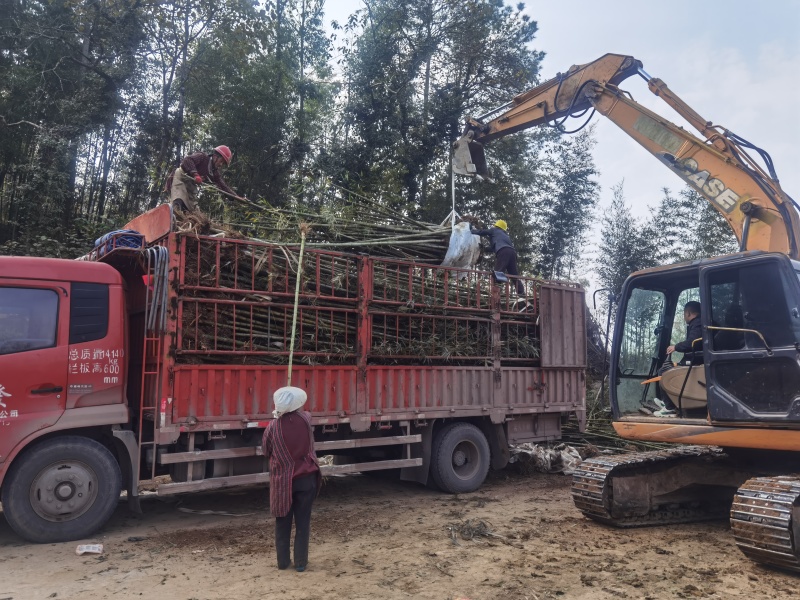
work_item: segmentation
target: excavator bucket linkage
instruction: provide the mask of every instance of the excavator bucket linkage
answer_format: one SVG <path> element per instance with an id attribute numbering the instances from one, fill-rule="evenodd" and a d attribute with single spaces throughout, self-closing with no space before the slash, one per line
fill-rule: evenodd
<path id="1" fill-rule="evenodd" d="M 490 175 L 485 155 L 483 144 L 472 141 L 473 133 L 470 131 L 453 143 L 453 158 L 452 169 L 455 174 L 472 177 L 477 176 L 490 181 Z"/>

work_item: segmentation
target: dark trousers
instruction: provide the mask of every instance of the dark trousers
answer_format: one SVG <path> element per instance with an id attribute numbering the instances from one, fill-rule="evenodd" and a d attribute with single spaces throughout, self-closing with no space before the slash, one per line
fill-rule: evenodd
<path id="1" fill-rule="evenodd" d="M 290 565 L 290 544 L 292 523 L 294 519 L 295 527 L 294 552 L 294 561 L 295 567 L 305 567 L 308 562 L 308 555 L 312 506 L 316 493 L 317 474 L 312 474 L 293 480 L 292 485 L 292 505 L 288 514 L 283 517 L 276 517 L 275 530 L 275 538 L 278 566 L 282 570 Z"/>
<path id="2" fill-rule="evenodd" d="M 519 296 L 525 296 L 524 284 L 518 278 L 519 274 L 517 266 L 517 256 L 515 248 L 505 247 L 497 251 L 494 269 L 496 271 L 501 271 L 505 273 L 510 277 L 512 282 L 516 285 L 516 291 Z"/>

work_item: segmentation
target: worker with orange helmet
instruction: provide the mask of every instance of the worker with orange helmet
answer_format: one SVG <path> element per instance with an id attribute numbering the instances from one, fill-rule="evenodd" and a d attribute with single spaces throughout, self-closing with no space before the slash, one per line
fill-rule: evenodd
<path id="1" fill-rule="evenodd" d="M 174 208 L 184 211 L 194 211 L 197 206 L 197 192 L 200 185 L 210 183 L 225 194 L 235 198 L 240 198 L 226 183 L 222 177 L 221 171 L 231 164 L 232 153 L 229 147 L 225 145 L 219 145 L 209 154 L 202 152 L 196 152 L 185 157 L 178 168 L 174 169 L 174 174 L 168 180 L 167 190 Z"/>
<path id="2" fill-rule="evenodd" d="M 471 229 L 472 234 L 484 237 L 488 237 L 490 241 L 490 251 L 495 253 L 495 262 L 494 271 L 498 272 L 502 272 L 510 276 L 515 285 L 518 296 L 524 296 L 525 292 L 524 285 L 520 280 L 517 265 L 517 254 L 512 242 L 507 232 L 508 227 L 505 220 L 499 219 L 494 224 L 494 226 L 487 230 Z"/>

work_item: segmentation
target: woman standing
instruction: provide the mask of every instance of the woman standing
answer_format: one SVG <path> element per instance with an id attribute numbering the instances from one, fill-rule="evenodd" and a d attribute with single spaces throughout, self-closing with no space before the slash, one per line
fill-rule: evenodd
<path id="1" fill-rule="evenodd" d="M 283 387 L 275 392 L 273 398 L 275 406 L 274 417 L 265 430 L 262 441 L 264 456 L 269 460 L 270 484 L 270 512 L 276 518 L 275 537 L 278 569 L 287 569 L 290 564 L 290 544 L 292 521 L 295 521 L 294 562 L 297 572 L 303 572 L 307 567 L 312 504 L 321 484 L 321 474 L 315 454 L 310 412 L 300 410 L 308 400 L 304 390 L 294 387 Z"/>

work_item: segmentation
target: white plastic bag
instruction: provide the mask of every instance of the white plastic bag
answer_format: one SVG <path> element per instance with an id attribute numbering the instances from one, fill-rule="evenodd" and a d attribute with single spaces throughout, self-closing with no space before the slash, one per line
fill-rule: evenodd
<path id="1" fill-rule="evenodd" d="M 76 549 L 76 555 L 91 554 L 103 554 L 103 544 L 85 544 L 83 545 L 78 545 Z"/>
<path id="2" fill-rule="evenodd" d="M 456 224 L 453 228 L 447 253 L 441 266 L 463 268 L 473 268 L 477 262 L 479 258 L 480 249 L 479 236 L 472 234 L 470 230 L 470 223 L 466 221 Z M 467 278 L 467 273 L 459 273 L 459 279 Z"/>

